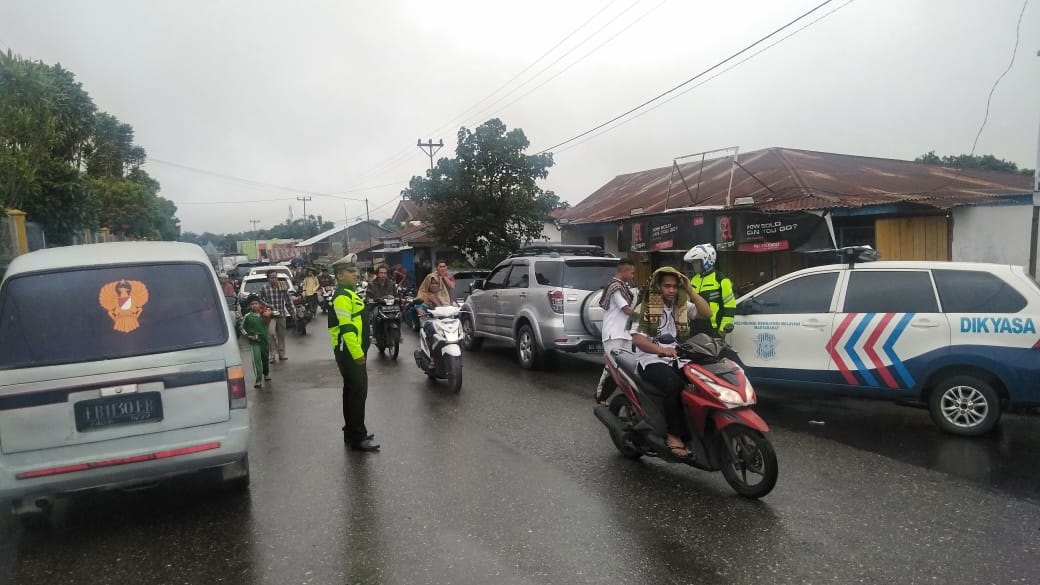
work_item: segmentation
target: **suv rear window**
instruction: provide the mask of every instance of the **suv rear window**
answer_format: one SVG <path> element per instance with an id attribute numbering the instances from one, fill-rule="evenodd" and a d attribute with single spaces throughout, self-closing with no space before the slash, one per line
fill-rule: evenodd
<path id="1" fill-rule="evenodd" d="M 543 285 L 591 291 L 605 287 L 617 271 L 618 260 L 580 260 L 552 261 L 535 261 L 535 272 L 537 283 Z"/>
<path id="2" fill-rule="evenodd" d="M 1015 313 L 1023 309 L 1027 304 L 1027 300 L 1001 278 L 991 273 L 971 270 L 952 270 L 938 269 L 932 271 L 944 312 L 951 313 Z"/>
<path id="3" fill-rule="evenodd" d="M 32 274 L 11 278 L 4 286 L 0 300 L 0 341 L 0 369 L 7 369 L 120 358 L 222 344 L 227 340 L 225 300 L 217 295 L 211 270 L 201 264 L 180 263 L 156 265 L 132 265 Z"/>

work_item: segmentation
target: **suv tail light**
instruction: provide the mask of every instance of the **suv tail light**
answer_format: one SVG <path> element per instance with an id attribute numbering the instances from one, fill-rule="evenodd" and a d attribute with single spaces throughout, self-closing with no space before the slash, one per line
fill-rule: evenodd
<path id="1" fill-rule="evenodd" d="M 548 299 L 553 312 L 563 314 L 564 295 L 561 290 L 552 290 L 547 293 Z"/>
<path id="2" fill-rule="evenodd" d="M 230 409 L 236 409 L 245 408 L 247 404 L 246 391 L 246 385 L 244 375 L 244 370 L 242 366 L 234 366 L 227 369 L 228 390 Z"/>
<path id="3" fill-rule="evenodd" d="M 1040 340 L 1039 340 L 1034 344 L 1033 349 L 1037 349 L 1040 350 Z"/>

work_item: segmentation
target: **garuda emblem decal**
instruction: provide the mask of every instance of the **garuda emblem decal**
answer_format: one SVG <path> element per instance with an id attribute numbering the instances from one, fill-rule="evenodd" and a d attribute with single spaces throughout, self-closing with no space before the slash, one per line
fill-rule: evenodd
<path id="1" fill-rule="evenodd" d="M 113 321 L 115 330 L 124 333 L 128 333 L 135 330 L 139 327 L 138 319 L 149 299 L 148 290 L 144 283 L 137 281 L 120 280 L 106 284 L 101 289 L 99 295 L 99 302 Z"/>

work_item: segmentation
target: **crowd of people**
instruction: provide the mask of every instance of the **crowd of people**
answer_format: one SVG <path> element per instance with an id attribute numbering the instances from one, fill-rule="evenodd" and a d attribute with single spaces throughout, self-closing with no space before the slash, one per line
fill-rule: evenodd
<path id="1" fill-rule="evenodd" d="M 650 383 L 646 389 L 653 408 L 646 413 L 676 458 L 692 456 L 685 444 L 680 400 L 685 381 L 678 367 L 677 346 L 699 332 L 718 336 L 732 320 L 736 302 L 730 279 L 715 271 L 716 252 L 710 244 L 697 245 L 684 256 L 693 270 L 689 276 L 671 266 L 656 269 L 638 296 L 634 295 L 635 264 L 622 258 L 614 276 L 606 285 L 600 305 L 605 310 L 601 329 L 604 354 L 620 348 L 630 348 L 635 352 L 641 375 Z M 371 340 L 372 314 L 365 308 L 387 296 L 398 296 L 409 283 L 407 273 L 402 267 L 377 266 L 365 277 L 351 257 L 332 264 L 334 279 L 327 269 L 301 268 L 298 276 L 307 305 L 316 307 L 319 288 L 330 285 L 337 286 L 330 301 L 329 330 L 333 355 L 343 380 L 343 440 L 352 449 L 366 453 L 381 449 L 364 422 L 368 383 L 366 357 Z M 250 311 L 240 326 L 251 347 L 257 389 L 270 379 L 269 363 L 287 359 L 284 340 L 285 325 L 284 316 L 292 303 L 276 271 L 271 270 L 264 288 L 247 300 Z M 445 261 L 439 261 L 435 271 L 423 278 L 416 294 L 419 316 L 432 309 L 453 304 L 455 281 Z M 594 396 L 604 406 L 617 386 L 605 367 Z M 361 279 L 366 281 L 364 296 L 358 292 Z"/>
<path id="2" fill-rule="evenodd" d="M 407 271 L 399 264 L 392 269 L 385 264 L 369 270 L 364 276 L 352 257 L 348 257 L 331 265 L 333 275 L 325 268 L 318 269 L 307 266 L 294 267 L 293 278 L 301 289 L 305 304 L 312 313 L 316 313 L 319 293 L 325 286 L 335 286 L 329 302 L 329 332 L 334 358 L 343 380 L 343 439 L 353 451 L 375 452 L 381 448 L 365 425 L 365 404 L 367 397 L 367 379 L 366 356 L 371 340 L 372 315 L 368 307 L 387 296 L 399 297 L 410 285 Z M 240 332 L 249 341 L 255 382 L 254 388 L 262 388 L 264 383 L 272 381 L 270 364 L 288 359 L 285 343 L 286 316 L 292 308 L 287 282 L 279 277 L 285 273 L 272 269 L 267 272 L 267 281 L 258 293 L 250 295 L 246 300 L 249 311 L 241 321 Z M 435 271 L 424 277 L 416 293 L 418 314 L 422 317 L 431 309 L 452 304 L 455 282 L 445 261 L 439 261 Z M 226 296 L 235 296 L 234 284 L 223 274 L 220 280 Z M 362 278 L 365 283 L 363 293 L 359 293 Z"/>

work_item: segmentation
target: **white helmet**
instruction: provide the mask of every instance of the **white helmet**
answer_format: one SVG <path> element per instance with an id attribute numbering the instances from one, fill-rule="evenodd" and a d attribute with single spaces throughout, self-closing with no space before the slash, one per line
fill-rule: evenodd
<path id="1" fill-rule="evenodd" d="M 684 256 L 684 262 L 691 263 L 699 259 L 702 264 L 702 269 L 706 272 L 711 271 L 715 265 L 717 257 L 716 251 L 709 242 L 708 244 L 699 244 L 690 249 Z"/>

